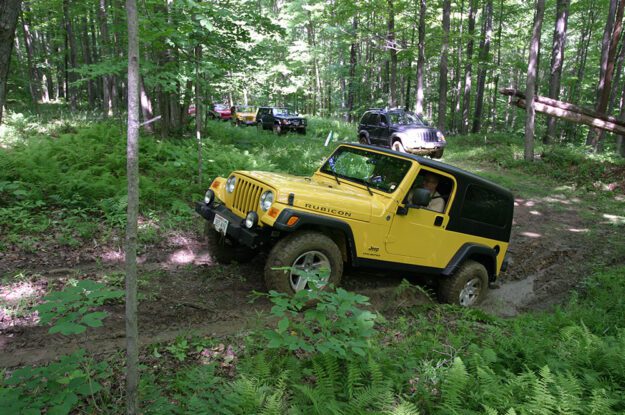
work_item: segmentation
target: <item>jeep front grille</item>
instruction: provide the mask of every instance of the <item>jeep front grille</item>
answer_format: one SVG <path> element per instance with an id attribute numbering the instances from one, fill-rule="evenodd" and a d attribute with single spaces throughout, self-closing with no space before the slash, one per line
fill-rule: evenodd
<path id="1" fill-rule="evenodd" d="M 259 207 L 259 201 L 263 188 L 259 185 L 239 176 L 237 179 L 232 209 L 237 213 L 244 217 L 250 211 L 257 211 Z"/>
<path id="2" fill-rule="evenodd" d="M 428 130 L 429 131 L 424 131 L 420 134 L 422 134 L 422 138 L 424 142 L 436 142 L 438 141 L 438 137 L 437 136 L 436 131 L 432 131 Z"/>

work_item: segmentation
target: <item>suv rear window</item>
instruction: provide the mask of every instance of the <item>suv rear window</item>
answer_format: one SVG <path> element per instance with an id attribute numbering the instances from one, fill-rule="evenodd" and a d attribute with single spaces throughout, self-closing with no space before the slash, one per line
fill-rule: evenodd
<path id="1" fill-rule="evenodd" d="M 472 184 L 467 189 L 465 198 L 462 209 L 461 216 L 465 218 L 492 225 L 502 227 L 506 225 L 508 220 L 507 214 L 509 210 L 509 200 L 496 192 L 480 186 Z"/>

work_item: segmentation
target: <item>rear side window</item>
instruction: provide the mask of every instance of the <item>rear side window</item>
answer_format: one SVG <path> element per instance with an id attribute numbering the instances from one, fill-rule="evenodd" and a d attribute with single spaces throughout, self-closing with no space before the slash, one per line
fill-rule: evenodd
<path id="1" fill-rule="evenodd" d="M 509 211 L 509 203 L 508 199 L 497 193 L 489 189 L 476 185 L 471 184 L 467 189 L 465 198 L 462 209 L 461 216 L 465 218 L 484 223 L 500 227 L 506 226 L 508 220 L 507 215 Z"/>

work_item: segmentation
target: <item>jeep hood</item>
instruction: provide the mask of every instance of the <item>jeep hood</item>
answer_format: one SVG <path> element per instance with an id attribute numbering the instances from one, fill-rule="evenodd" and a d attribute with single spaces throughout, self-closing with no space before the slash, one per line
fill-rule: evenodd
<path id="1" fill-rule="evenodd" d="M 277 118 L 287 120 L 300 120 L 304 118 L 300 116 L 295 116 L 291 115 L 287 116 L 277 115 L 274 117 Z"/>
<path id="2" fill-rule="evenodd" d="M 437 132 L 436 128 L 431 127 L 427 126 L 411 125 L 394 125 L 395 128 L 397 132 L 399 132 L 404 133 L 408 135 L 420 132 L 429 131 Z"/>
<path id="3" fill-rule="evenodd" d="M 277 201 L 287 205 L 289 194 L 293 193 L 293 207 L 313 213 L 318 213 L 364 221 L 370 221 L 372 210 L 372 204 L 376 202 L 367 191 L 352 186 L 343 180 L 341 185 L 334 183 L 331 188 L 327 183 L 318 182 L 311 178 L 278 173 L 251 171 L 240 171 L 236 173 L 261 182 L 277 191 Z"/>

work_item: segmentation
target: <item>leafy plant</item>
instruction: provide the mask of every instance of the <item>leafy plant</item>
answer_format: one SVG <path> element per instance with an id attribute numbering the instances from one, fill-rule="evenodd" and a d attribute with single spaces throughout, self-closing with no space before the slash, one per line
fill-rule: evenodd
<path id="1" fill-rule="evenodd" d="M 70 286 L 59 292 L 53 292 L 44 297 L 45 302 L 35 308 L 39 314 L 41 324 L 53 323 L 49 330 L 50 334 L 59 333 L 66 335 L 83 333 L 89 327 L 98 327 L 103 325 L 102 321 L 108 314 L 103 311 L 92 311 L 94 307 L 100 306 L 109 300 L 116 299 L 123 297 L 123 291 L 111 289 L 102 284 L 88 280 L 81 280 L 76 285 Z"/>
<path id="2" fill-rule="evenodd" d="M 276 329 L 264 332 L 265 338 L 269 341 L 268 348 L 284 348 L 291 351 L 300 350 L 311 353 L 331 354 L 343 358 L 349 358 L 353 354 L 364 356 L 369 347 L 368 339 L 376 333 L 373 327 L 375 322 L 376 315 L 359 307 L 369 305 L 366 297 L 339 288 L 335 291 L 325 291 L 316 289 L 302 290 L 291 296 L 273 291 L 269 292 L 269 298 L 273 303 L 271 314 L 280 318 Z M 309 281 L 314 280 L 314 276 L 310 276 Z"/>

